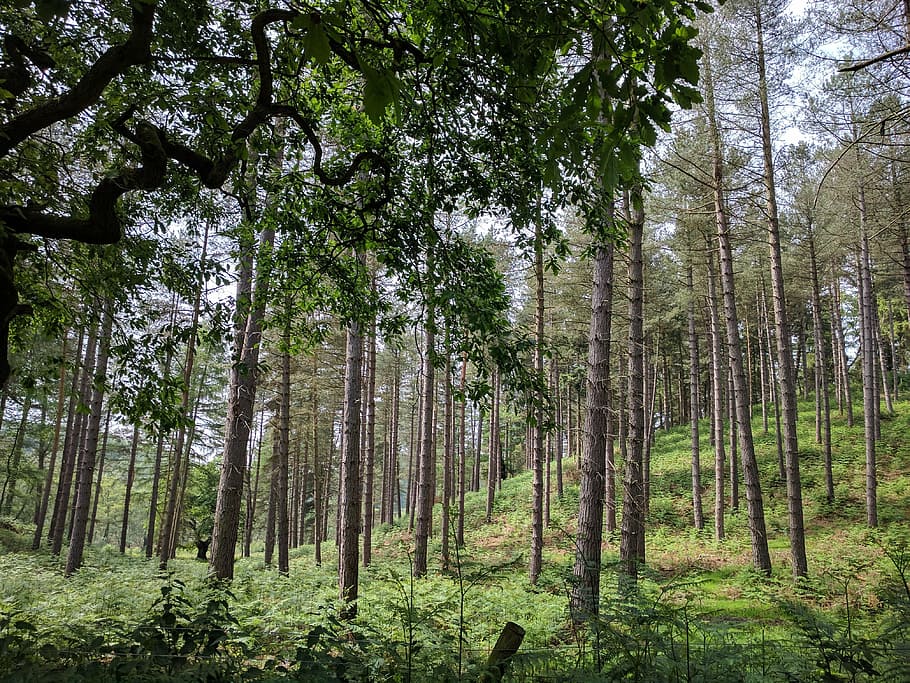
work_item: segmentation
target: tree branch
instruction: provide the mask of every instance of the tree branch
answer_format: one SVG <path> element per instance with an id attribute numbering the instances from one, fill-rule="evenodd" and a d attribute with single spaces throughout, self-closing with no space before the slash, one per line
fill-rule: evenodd
<path id="1" fill-rule="evenodd" d="M 33 134 L 55 123 L 77 115 L 96 102 L 110 82 L 132 66 L 148 62 L 152 58 L 150 50 L 155 12 L 157 5 L 156 0 L 146 0 L 132 3 L 132 19 L 130 36 L 124 43 L 113 46 L 106 50 L 70 90 L 22 113 L 0 127 L 0 158 L 4 157 L 19 144 Z"/>
<path id="2" fill-rule="evenodd" d="M 856 72 L 866 68 L 877 63 L 891 59 L 898 56 L 910 53 L 910 44 L 904 46 L 879 55 L 838 69 L 838 72 Z"/>

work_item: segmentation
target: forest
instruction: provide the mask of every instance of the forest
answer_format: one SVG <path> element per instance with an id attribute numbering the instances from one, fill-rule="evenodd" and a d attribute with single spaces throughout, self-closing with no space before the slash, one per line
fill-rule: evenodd
<path id="1" fill-rule="evenodd" d="M 0 15 L 0 681 L 910 681 L 910 210 L 910 0 L 651 0 L 645 1 L 357 0 L 2 0 Z"/>

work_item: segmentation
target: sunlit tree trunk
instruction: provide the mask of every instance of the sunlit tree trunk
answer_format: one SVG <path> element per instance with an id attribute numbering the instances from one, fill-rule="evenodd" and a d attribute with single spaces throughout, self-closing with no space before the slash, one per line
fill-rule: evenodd
<path id="1" fill-rule="evenodd" d="M 705 61 L 705 99 L 712 149 L 712 167 L 715 220 L 721 267 L 720 276 L 722 287 L 728 352 L 733 373 L 737 419 L 739 423 L 739 440 L 747 502 L 754 568 L 763 573 L 770 573 L 771 567 L 759 474 L 752 437 L 750 397 L 747 392 L 739 331 L 739 322 L 735 294 L 733 259 L 724 195 L 724 176 L 720 135 L 715 113 L 713 87 L 710 63 Z"/>
<path id="2" fill-rule="evenodd" d="M 611 420 L 609 409 L 610 379 L 610 350 L 612 313 L 613 261 L 613 243 L 597 244 L 594 252 L 593 271 L 592 311 L 588 339 L 586 381 L 588 386 L 584 449 L 580 474 L 578 523 L 571 603 L 572 618 L 577 624 L 598 614 L 603 526 L 606 440 Z"/>
<path id="3" fill-rule="evenodd" d="M 709 250 L 707 260 L 708 308 L 711 342 L 711 358 L 712 440 L 714 449 L 715 499 L 714 509 L 715 527 L 715 539 L 719 541 L 725 539 L 725 463 L 726 459 L 723 428 L 724 414 L 724 387 L 723 374 L 725 366 L 723 359 L 723 335 L 719 318 L 714 255 Z"/>

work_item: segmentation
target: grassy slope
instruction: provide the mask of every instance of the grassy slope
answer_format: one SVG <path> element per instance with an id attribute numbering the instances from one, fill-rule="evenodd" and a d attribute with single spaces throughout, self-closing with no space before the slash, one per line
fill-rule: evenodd
<path id="1" fill-rule="evenodd" d="M 545 571 L 537 587 L 529 587 L 525 573 L 530 534 L 530 473 L 506 481 L 497 497 L 493 523 L 484 524 L 485 493 L 468 495 L 466 509 L 467 547 L 459 559 L 465 590 L 463 619 L 459 616 L 461 591 L 457 573 L 440 574 L 438 537 L 431 548 L 431 577 L 413 583 L 408 576 L 409 535 L 396 525 L 377 530 L 373 566 L 362 573 L 359 627 L 366 638 L 407 640 L 409 623 L 422 647 L 423 668 L 442 657 L 455 658 L 459 622 L 464 624 L 466 660 L 483 658 L 505 620 L 516 621 L 528 630 L 524 650 L 546 652 L 558 646 L 571 650 L 572 637 L 567 625 L 567 595 L 573 555 L 574 516 L 577 511 L 577 471 L 567 460 L 565 497 L 552 503 L 552 525 L 546 532 Z M 706 531 L 700 534 L 691 530 L 688 427 L 658 434 L 652 454 L 652 497 L 647 549 L 652 586 L 675 583 L 700 618 L 720 624 L 748 625 L 748 632 L 783 629 L 780 611 L 769 599 L 769 590 L 785 595 L 794 591 L 788 566 L 785 486 L 778 480 L 774 435 L 756 435 L 775 573 L 770 589 L 749 572 L 749 543 L 744 510 L 726 517 L 728 538 L 719 544 L 711 538 L 713 489 L 705 489 Z M 900 402 L 895 417 L 883 421 L 883 437 L 879 447 L 879 514 L 883 529 L 873 532 L 864 528 L 864 461 L 861 416 L 850 430 L 839 417 L 834 422 L 836 505 L 825 505 L 821 448 L 814 443 L 814 414 L 807 404 L 800 415 L 800 439 L 811 581 L 802 594 L 820 606 L 838 609 L 837 580 L 850 575 L 849 592 L 856 604 L 875 606 L 880 573 L 886 570 L 879 543 L 887 536 L 906 539 L 910 512 L 910 403 Z M 144 619 L 160 588 L 154 562 L 136 556 L 120 557 L 113 549 L 95 549 L 76 578 L 63 580 L 57 562 L 45 555 L 22 552 L 0 553 L 0 610 L 20 612 L 49 637 L 77 649 L 82 638 Z M 251 648 L 281 656 L 293 651 L 294 640 L 316 625 L 331 625 L 337 605 L 333 554 L 327 553 L 323 567 L 315 567 L 310 546 L 294 550 L 289 580 L 263 569 L 261 557 L 238 561 L 232 612 L 253 634 Z M 183 556 L 175 564 L 176 575 L 186 581 L 189 598 L 201 593 L 206 566 Z M 618 538 L 605 541 L 605 565 L 617 558 Z M 604 594 L 609 601 L 616 580 L 608 571 L 604 576 Z M 8 552 L 17 543 L 8 532 L 0 540 Z M 702 445 L 706 466 L 712 459 L 707 439 Z M 702 480 L 713 485 L 713 473 L 705 466 Z"/>

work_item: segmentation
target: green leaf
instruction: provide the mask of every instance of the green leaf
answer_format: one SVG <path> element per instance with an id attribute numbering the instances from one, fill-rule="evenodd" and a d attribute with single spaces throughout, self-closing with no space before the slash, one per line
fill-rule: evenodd
<path id="1" fill-rule="evenodd" d="M 316 23 L 311 25 L 304 38 L 303 44 L 305 53 L 314 60 L 317 64 L 323 65 L 327 63 L 331 56 L 331 50 L 328 38 L 324 26 L 320 23 Z"/>

